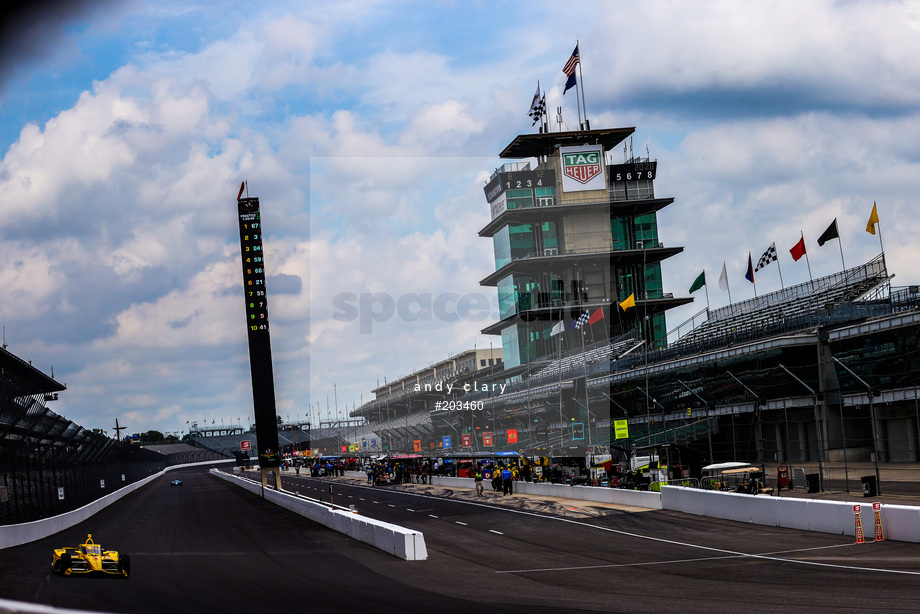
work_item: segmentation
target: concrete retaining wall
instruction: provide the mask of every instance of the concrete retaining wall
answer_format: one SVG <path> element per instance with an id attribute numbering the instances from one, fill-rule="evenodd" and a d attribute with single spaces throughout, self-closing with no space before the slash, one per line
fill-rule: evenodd
<path id="1" fill-rule="evenodd" d="M 862 507 L 861 516 L 865 537 L 870 540 L 874 535 L 874 512 L 870 501 L 843 502 L 732 493 L 663 485 L 661 493 L 543 483 L 514 482 L 515 492 L 527 494 L 595 501 L 655 509 L 663 509 L 748 523 L 855 536 L 855 518 L 851 507 L 858 502 Z M 886 539 L 920 543 L 920 507 L 883 504 L 880 514 Z M 473 478 L 435 477 L 432 483 L 442 487 L 471 489 L 475 488 Z M 362 472 L 345 472 L 348 477 L 367 478 Z"/>
<path id="2" fill-rule="evenodd" d="M 400 526 L 369 518 L 353 513 L 332 509 L 328 506 L 303 499 L 289 493 L 272 489 L 264 489 L 264 495 L 266 499 L 288 510 L 405 560 L 427 560 L 427 552 L 423 534 Z M 261 484 L 212 469 L 213 475 L 237 485 L 256 494 L 261 494 L 262 490 Z"/>
<path id="3" fill-rule="evenodd" d="M 852 505 L 861 504 L 861 517 L 864 534 L 868 540 L 874 536 L 875 517 L 871 502 L 843 502 L 729 493 L 672 486 L 663 486 L 661 496 L 662 508 L 691 514 L 757 524 L 844 535 L 855 536 L 855 517 Z M 879 510 L 886 539 L 920 543 L 920 508 L 886 504 Z"/>
<path id="4" fill-rule="evenodd" d="M 176 469 L 196 466 L 229 463 L 236 463 L 232 458 L 225 461 L 209 461 L 171 466 L 158 473 L 124 487 L 76 510 L 49 518 L 27 523 L 0 526 L 0 549 L 16 546 L 35 541 L 54 534 L 71 527 L 85 520 L 104 508 L 125 496 L 168 472 Z"/>
<path id="5" fill-rule="evenodd" d="M 662 509 L 660 493 L 608 488 L 584 486 L 570 486 L 561 484 L 537 483 L 518 481 L 514 483 L 514 492 L 532 495 L 576 499 L 656 509 Z M 474 480 L 470 478 L 440 477 L 436 476 L 432 478 L 434 485 L 451 488 L 475 488 Z M 491 484 L 487 483 L 485 488 L 491 488 Z"/>

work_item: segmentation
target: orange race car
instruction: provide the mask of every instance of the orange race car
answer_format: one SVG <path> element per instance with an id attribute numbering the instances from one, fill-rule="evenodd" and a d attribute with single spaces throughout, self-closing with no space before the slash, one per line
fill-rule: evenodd
<path id="1" fill-rule="evenodd" d="M 120 554 L 116 551 L 102 549 L 100 545 L 95 544 L 90 533 L 87 537 L 86 542 L 76 547 L 66 547 L 54 550 L 52 560 L 52 572 L 67 576 L 74 574 L 109 574 L 128 578 L 130 573 L 130 556 L 126 554 Z"/>

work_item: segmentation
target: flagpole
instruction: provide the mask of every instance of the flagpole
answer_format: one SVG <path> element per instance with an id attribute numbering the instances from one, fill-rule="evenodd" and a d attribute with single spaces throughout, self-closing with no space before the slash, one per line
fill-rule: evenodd
<path id="1" fill-rule="evenodd" d="M 708 291 L 708 284 L 704 284 L 705 294 L 706 292 L 707 306 L 707 319 L 709 318 L 710 306 Z M 705 268 L 704 270 L 704 275 L 705 273 Z"/>
<path id="2" fill-rule="evenodd" d="M 550 125 L 548 121 L 548 113 L 546 109 L 546 99 L 545 92 L 542 92 L 541 104 L 543 111 L 543 122 L 544 132 L 546 133 L 550 132 Z"/>
<path id="3" fill-rule="evenodd" d="M 779 275 L 779 276 L 781 283 L 781 288 L 783 289 L 785 288 L 782 276 L 779 258 L 778 259 L 778 254 L 777 257 L 777 261 L 776 259 Z M 773 244 L 774 250 L 775 253 L 775 243 Z"/>
<path id="4" fill-rule="evenodd" d="M 544 131 L 546 114 L 544 109 L 544 112 L 540 122 L 541 124 L 541 132 Z M 538 78 L 538 89 L 537 87 L 538 92 L 541 92 L 540 86 L 540 82 Z M 538 98 L 537 103 L 538 107 L 540 104 L 540 98 Z M 540 93 L 541 98 L 544 94 Z"/>
<path id="5" fill-rule="evenodd" d="M 582 69 L 581 67 L 582 63 L 580 59 L 580 43 L 577 39 L 576 46 L 579 50 L 579 60 L 578 64 L 579 78 L 581 90 L 581 102 L 584 118 L 584 127 L 586 130 L 590 128 L 587 116 L 585 102 L 584 98 L 583 77 Z"/>
<path id="6" fill-rule="evenodd" d="M 754 270 L 752 262 L 752 255 L 749 251 L 749 270 L 751 273 L 751 282 L 753 287 L 755 298 L 758 296 L 756 288 L 756 277 L 754 273 Z"/>
<path id="7" fill-rule="evenodd" d="M 839 228 L 838 231 L 838 244 L 840 251 L 841 258 L 843 269 L 843 271 L 846 271 L 844 256 L 842 248 L 842 240 L 840 236 L 839 235 Z"/>
<path id="8" fill-rule="evenodd" d="M 584 339 L 585 337 L 584 324 L 581 331 L 582 343 L 583 371 L 585 382 L 585 392 L 586 396 L 585 400 L 587 435 L 588 439 L 587 443 L 590 448 L 591 437 L 590 422 L 590 405 L 587 378 L 587 372 L 585 344 Z M 573 443 L 574 441 L 574 432 L 573 434 Z"/>
<path id="9" fill-rule="evenodd" d="M 806 262 L 808 269 L 810 281 L 811 282 L 813 283 L 813 279 L 812 274 L 810 267 L 810 261 L 809 261 L 807 249 L 805 251 Z M 800 237 L 804 246 L 804 236 L 803 231 L 800 230 Z"/>
<path id="10" fill-rule="evenodd" d="M 883 261 L 884 264 L 885 256 L 885 251 L 883 246 L 882 237 L 881 226 L 880 221 L 876 221 L 875 225 L 878 231 L 880 245 Z M 873 206 L 875 211 L 877 212 L 876 204 L 874 201 Z"/>
<path id="11" fill-rule="evenodd" d="M 579 126 L 579 130 L 581 130 L 583 125 L 582 122 L 581 104 L 578 85 L 577 82 L 575 87 L 576 95 L 576 103 L 578 118 Z M 580 49 L 579 52 L 579 58 L 578 63 L 580 66 Z M 578 48 L 578 40 L 575 47 Z"/>

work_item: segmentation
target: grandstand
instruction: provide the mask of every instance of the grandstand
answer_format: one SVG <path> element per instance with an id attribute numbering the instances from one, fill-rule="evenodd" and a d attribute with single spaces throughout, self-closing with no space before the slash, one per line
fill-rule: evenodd
<path id="1" fill-rule="evenodd" d="M 151 450 L 166 457 L 166 466 L 227 459 L 227 455 L 217 453 L 206 449 L 202 449 L 188 444 L 180 443 L 176 444 L 148 445 L 142 447 L 145 449 Z"/>
<path id="2" fill-rule="evenodd" d="M 883 254 L 864 264 L 844 271 L 710 311 L 708 319 L 675 342 L 672 346 L 683 347 L 694 345 L 715 346 L 823 325 L 853 318 L 849 313 L 842 313 L 836 308 L 856 304 L 869 305 L 859 299 L 886 285 L 889 281 Z"/>
<path id="3" fill-rule="evenodd" d="M 55 400 L 66 387 L 11 353 L 4 347 L 0 347 L 0 525 L 27 522 L 55 515 L 76 509 L 126 484 L 134 482 L 164 468 L 167 462 L 164 456 L 103 435 L 84 428 L 50 410 L 46 404 Z"/>

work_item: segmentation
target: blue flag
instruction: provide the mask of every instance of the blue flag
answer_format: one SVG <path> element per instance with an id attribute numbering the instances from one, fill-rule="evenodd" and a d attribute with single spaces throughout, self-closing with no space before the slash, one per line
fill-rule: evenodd
<path id="1" fill-rule="evenodd" d="M 745 278 L 752 283 L 754 283 L 754 270 L 753 266 L 750 251 L 749 253 L 749 260 L 746 273 L 745 274 Z"/>

